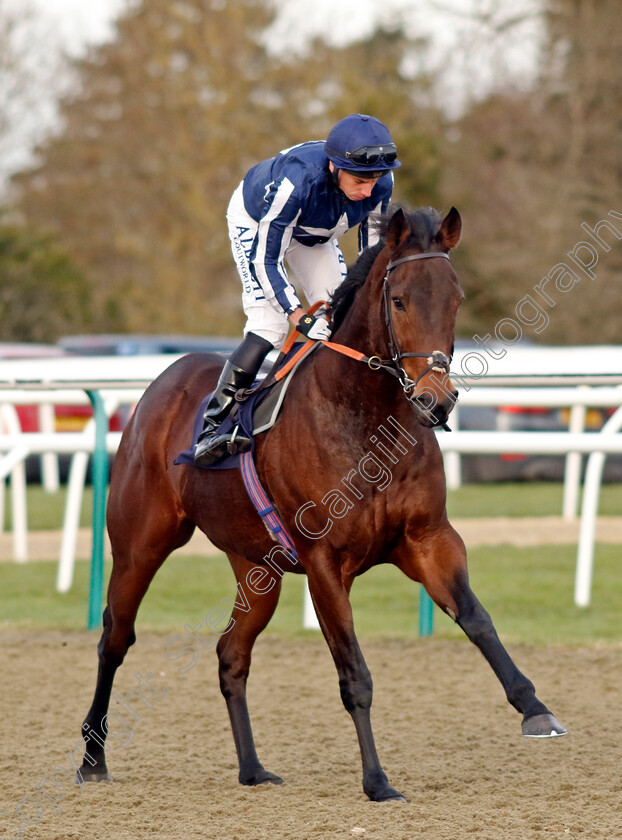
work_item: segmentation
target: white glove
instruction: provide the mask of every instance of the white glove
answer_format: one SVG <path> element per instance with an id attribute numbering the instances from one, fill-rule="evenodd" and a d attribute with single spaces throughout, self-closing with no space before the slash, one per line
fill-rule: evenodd
<path id="1" fill-rule="evenodd" d="M 300 319 L 296 327 L 298 331 L 313 340 L 329 340 L 331 335 L 329 324 L 324 318 L 317 319 L 310 315 L 304 314 Z"/>

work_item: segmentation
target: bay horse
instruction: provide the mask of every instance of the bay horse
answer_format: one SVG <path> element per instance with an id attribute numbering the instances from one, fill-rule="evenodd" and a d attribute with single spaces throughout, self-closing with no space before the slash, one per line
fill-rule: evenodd
<path id="1" fill-rule="evenodd" d="M 393 563 L 409 578 L 424 585 L 432 600 L 461 627 L 493 668 L 511 704 L 523 715 L 522 734 L 532 737 L 563 735 L 566 731 L 536 696 L 534 686 L 518 669 L 503 646 L 489 616 L 469 587 L 465 546 L 447 519 L 444 467 L 433 427 L 444 423 L 457 398 L 448 376 L 456 316 L 463 294 L 447 254 L 461 239 L 461 217 L 453 207 L 443 220 L 436 210 L 425 208 L 409 213 L 401 209 L 381 219 L 381 242 L 363 253 L 332 300 L 333 341 L 362 352 L 367 365 L 322 346 L 297 369 L 276 425 L 257 437 L 255 457 L 259 478 L 294 541 L 298 557 L 285 570 L 305 574 L 320 625 L 335 662 L 343 704 L 352 717 L 360 745 L 364 793 L 373 801 L 405 799 L 389 783 L 378 758 L 370 722 L 373 683 L 355 635 L 349 595 L 354 578 L 379 563 Z M 220 689 L 226 701 L 239 762 L 239 782 L 247 786 L 283 782 L 262 766 L 256 753 L 246 699 L 246 685 L 254 641 L 271 619 L 278 601 L 283 569 L 268 562 L 275 544 L 247 495 L 238 470 L 204 470 L 172 463 L 190 445 L 195 415 L 203 397 L 214 388 L 223 360 L 214 354 L 190 354 L 176 361 L 148 387 L 124 433 L 112 470 L 106 518 L 114 561 L 98 650 L 99 668 L 94 699 L 84 723 L 86 750 L 80 773 L 85 781 L 109 779 L 104 749 L 109 703 L 115 673 L 135 639 L 134 625 L 138 607 L 159 567 L 171 552 L 188 541 L 196 526 L 228 556 L 245 601 L 244 609 L 235 609 L 217 644 Z"/>

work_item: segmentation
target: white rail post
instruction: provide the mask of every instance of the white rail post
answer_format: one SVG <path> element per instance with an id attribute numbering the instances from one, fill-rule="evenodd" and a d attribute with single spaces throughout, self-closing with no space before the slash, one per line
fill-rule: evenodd
<path id="1" fill-rule="evenodd" d="M 88 452 L 76 452 L 72 457 L 67 486 L 67 496 L 66 500 L 56 586 L 57 591 L 63 593 L 68 592 L 72 587 L 75 563 L 77 540 L 85 480 L 89 456 Z"/>
<path id="2" fill-rule="evenodd" d="M 9 475 L 11 484 L 13 547 L 13 557 L 16 562 L 26 562 L 28 558 L 27 529 L 27 505 L 25 459 L 30 454 L 27 446 L 18 445 L 0 459 L 0 477 L 2 481 Z"/>
<path id="3" fill-rule="evenodd" d="M 304 587 L 303 625 L 304 629 L 320 629 L 320 625 L 314 607 L 306 577 L 305 576 Z"/>
<path id="4" fill-rule="evenodd" d="M 59 463 L 58 454 L 51 452 L 47 452 L 40 455 L 41 461 L 42 485 L 48 493 L 58 492 L 60 487 L 59 468 Z M 51 402 L 41 403 L 38 407 L 38 414 L 40 431 L 46 433 L 51 433 L 55 432 L 56 425 L 55 408 Z"/>
<path id="5" fill-rule="evenodd" d="M 577 518 L 579 507 L 579 493 L 581 481 L 582 454 L 577 452 L 570 452 L 566 457 L 564 477 L 562 516 L 566 521 L 571 521 Z M 579 433 L 584 432 L 587 409 L 585 405 L 576 403 L 570 408 L 569 433 Z M 578 391 L 583 394 L 590 390 L 585 386 L 579 386 Z"/>
<path id="6" fill-rule="evenodd" d="M 63 527 L 56 586 L 58 592 L 64 593 L 69 591 L 72 585 L 75 565 L 77 542 L 84 490 L 89 457 L 89 452 L 76 452 L 72 458 L 68 483 Z M 105 409 L 109 420 L 123 402 L 124 397 L 116 392 L 107 397 L 104 401 Z M 84 429 L 84 434 L 91 434 L 95 428 L 95 420 L 91 417 Z"/>
<path id="7" fill-rule="evenodd" d="M 13 553 L 15 562 L 26 562 L 28 558 L 27 523 L 27 504 L 25 459 L 29 453 L 28 448 L 21 444 L 16 446 L 1 459 L 0 478 L 3 482 L 10 473 L 11 491 L 11 503 L 13 542 Z M 0 405 L 0 430 L 6 430 L 10 434 L 20 435 L 21 427 L 15 406 L 7 403 Z"/>
<path id="8" fill-rule="evenodd" d="M 591 600 L 596 524 L 600 489 L 606 456 L 604 452 L 594 452 L 589 456 L 586 474 L 580 528 L 575 581 L 575 605 L 582 607 L 588 606 Z M 619 432 L 622 427 L 622 405 L 616 411 L 603 426 L 600 435 Z"/>
<path id="9" fill-rule="evenodd" d="M 458 490 L 462 485 L 461 456 L 459 452 L 446 452 L 443 456 L 444 460 L 447 486 L 449 490 Z M 460 416 L 458 404 L 453 410 L 448 421 L 455 431 L 460 428 Z"/>

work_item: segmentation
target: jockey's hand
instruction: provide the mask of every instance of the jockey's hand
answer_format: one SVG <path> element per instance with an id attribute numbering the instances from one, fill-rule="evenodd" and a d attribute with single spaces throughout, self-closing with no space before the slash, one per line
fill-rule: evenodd
<path id="1" fill-rule="evenodd" d="M 297 322 L 296 328 L 299 332 L 311 339 L 321 341 L 330 339 L 331 333 L 329 325 L 325 318 L 316 318 L 307 314 L 303 314 Z"/>

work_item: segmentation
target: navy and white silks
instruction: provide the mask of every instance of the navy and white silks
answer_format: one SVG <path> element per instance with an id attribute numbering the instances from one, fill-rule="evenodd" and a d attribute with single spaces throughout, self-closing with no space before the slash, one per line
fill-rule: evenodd
<path id="1" fill-rule="evenodd" d="M 309 304 L 329 297 L 345 276 L 346 267 L 337 239 L 346 231 L 359 224 L 359 252 L 378 241 L 375 232 L 368 229 L 369 213 L 387 211 L 393 188 L 393 177 L 390 171 L 378 180 L 369 198 L 358 201 L 349 201 L 334 182 L 322 141 L 300 144 L 258 164 L 249 171 L 232 196 L 227 212 L 232 251 L 243 285 L 243 305 L 247 320 L 245 334 L 252 331 L 269 341 L 277 348 L 284 342 L 288 329 L 287 315 L 301 304 L 285 268 L 285 260 L 302 288 Z"/>

